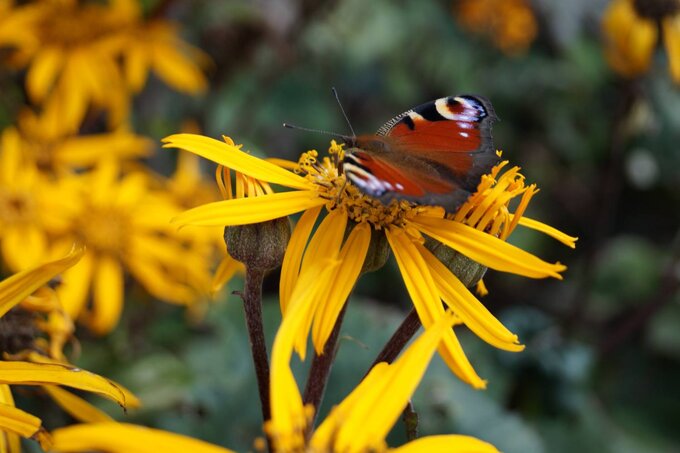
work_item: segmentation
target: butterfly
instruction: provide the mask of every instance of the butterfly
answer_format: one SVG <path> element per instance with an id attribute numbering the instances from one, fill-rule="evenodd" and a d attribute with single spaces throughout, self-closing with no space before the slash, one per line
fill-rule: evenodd
<path id="1" fill-rule="evenodd" d="M 499 160 L 492 141 L 492 123 L 498 119 L 489 100 L 478 95 L 459 95 L 440 98 L 409 110 L 395 117 L 383 125 L 374 135 L 342 136 L 346 144 L 344 159 L 340 164 L 340 171 L 344 173 L 349 181 L 365 194 L 375 198 L 386 204 L 394 199 L 405 200 L 424 205 L 436 205 L 444 207 L 447 212 L 453 212 L 475 192 L 482 175 L 488 173 Z"/>

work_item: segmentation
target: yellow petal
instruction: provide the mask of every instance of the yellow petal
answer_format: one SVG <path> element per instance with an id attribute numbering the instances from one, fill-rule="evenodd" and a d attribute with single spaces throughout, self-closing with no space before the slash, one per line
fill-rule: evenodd
<path id="1" fill-rule="evenodd" d="M 292 191 L 270 194 L 256 197 L 238 198 L 210 203 L 185 211 L 171 221 L 182 225 L 210 226 L 227 226 L 242 225 L 262 222 L 282 217 L 325 204 L 326 200 L 319 198 L 313 191 Z"/>
<path id="2" fill-rule="evenodd" d="M 0 429 L 0 453 L 21 453 L 21 441 L 18 434 L 9 432 L 3 432 Z M 4 404 L 10 406 L 14 406 L 14 400 L 9 386 L 1 383 L 0 388 L 0 404 Z"/>
<path id="3" fill-rule="evenodd" d="M 25 438 L 32 438 L 38 440 L 46 451 L 50 446 L 50 440 L 49 436 L 42 427 L 40 419 L 26 412 L 9 405 L 4 404 L 0 404 L 0 430 L 5 430 L 19 435 Z"/>
<path id="4" fill-rule="evenodd" d="M 75 264 L 82 257 L 84 249 L 79 245 L 74 247 L 68 255 L 58 260 L 46 263 L 31 269 L 16 274 L 0 282 L 0 316 L 4 315 L 11 308 L 22 301 L 39 288 L 44 285 L 57 275 Z"/>
<path id="5" fill-rule="evenodd" d="M 123 270 L 118 260 L 110 256 L 103 255 L 96 261 L 93 277 L 93 306 L 91 314 L 87 317 L 88 325 L 94 333 L 102 335 L 111 331 L 117 324 L 121 314 L 123 305 L 123 295 L 124 289 Z"/>
<path id="6" fill-rule="evenodd" d="M 265 428 L 273 439 L 278 450 L 285 451 L 295 451 L 304 444 L 304 432 L 311 415 L 308 409 L 304 408 L 300 393 L 290 367 L 290 362 L 294 347 L 303 333 L 305 341 L 315 306 L 319 295 L 327 285 L 329 279 L 338 263 L 326 260 L 315 269 L 310 268 L 302 273 L 293 291 L 287 311 L 276 335 L 272 351 L 270 391 L 271 399 L 271 420 L 266 423 Z"/>
<path id="7" fill-rule="evenodd" d="M 227 256 L 223 258 L 219 264 L 211 283 L 211 291 L 214 293 L 220 291 L 223 286 L 230 281 L 233 276 L 238 272 L 244 272 L 244 265 L 227 254 Z"/>
<path id="8" fill-rule="evenodd" d="M 154 453 L 158 452 L 169 453 L 228 453 L 232 451 L 196 439 L 165 431 L 127 424 L 126 423 L 91 423 L 71 426 L 54 430 L 52 434 L 54 443 L 51 451 L 64 453 L 75 452 L 104 451 L 108 453 Z"/>
<path id="9" fill-rule="evenodd" d="M 240 150 L 240 148 L 208 137 L 192 134 L 176 134 L 163 139 L 165 148 L 178 148 L 186 150 L 229 168 L 259 180 L 284 186 L 303 190 L 311 188 L 312 184 L 304 178 L 269 162 L 250 155 Z"/>
<path id="10" fill-rule="evenodd" d="M 92 252 L 88 250 L 83 255 L 82 259 L 70 269 L 64 273 L 62 282 L 56 289 L 59 299 L 66 313 L 73 319 L 77 319 L 83 308 L 88 297 L 94 261 L 94 256 Z"/>
<path id="11" fill-rule="evenodd" d="M 438 290 L 426 263 L 418 250 L 404 231 L 396 228 L 386 229 L 386 234 L 406 286 L 422 324 L 426 329 L 445 316 Z M 460 379 L 476 388 L 485 388 L 486 384 L 476 373 L 464 353 L 461 346 L 452 329 L 444 334 L 439 350 L 440 355 L 447 365 Z"/>
<path id="12" fill-rule="evenodd" d="M 323 351 L 326 342 L 335 325 L 338 316 L 349 296 L 358 278 L 363 266 L 371 238 L 371 228 L 366 222 L 358 225 L 353 229 L 342 248 L 338 258 L 341 263 L 332 277 L 330 284 L 322 298 L 324 302 L 319 307 L 315 315 L 312 337 L 316 352 L 319 356 Z"/>
<path id="13" fill-rule="evenodd" d="M 523 216 L 519 219 L 518 224 L 523 226 L 543 233 L 566 245 L 571 248 L 575 248 L 575 243 L 579 238 L 570 236 L 560 231 L 555 228 L 538 221 Z"/>
<path id="14" fill-rule="evenodd" d="M 436 435 L 420 438 L 412 441 L 398 448 L 390 450 L 393 453 L 448 453 L 452 452 L 469 453 L 498 453 L 498 450 L 491 444 L 469 436 L 457 435 Z"/>
<path id="15" fill-rule="evenodd" d="M 669 69 L 672 77 L 675 82 L 680 84 L 680 15 L 678 14 L 664 18 L 662 23 L 664 40 L 668 56 Z"/>
<path id="16" fill-rule="evenodd" d="M 26 75 L 26 88 L 32 100 L 39 104 L 44 100 L 53 84 L 60 70 L 63 63 L 63 55 L 61 49 L 56 46 L 46 46 L 35 57 Z"/>
<path id="17" fill-rule="evenodd" d="M 442 298 L 453 311 L 472 331 L 489 344 L 508 351 L 520 351 L 524 349 L 523 345 L 518 344 L 518 338 L 500 323 L 474 296 L 447 267 L 443 264 L 428 250 L 422 246 L 417 246 L 429 269 Z"/>
<path id="18" fill-rule="evenodd" d="M 72 137 L 59 143 L 53 150 L 56 159 L 62 162 L 77 166 L 87 166 L 92 165 L 103 158 L 126 158 L 143 157 L 149 155 L 152 149 L 152 142 L 146 138 L 125 132 L 97 134 Z"/>
<path id="19" fill-rule="evenodd" d="M 27 225 L 7 225 L 3 232 L 2 243 L 3 255 L 6 261 L 12 269 L 20 270 L 35 266 L 39 263 L 44 260 L 47 246 L 47 239 L 45 233 L 35 224 L 29 224 Z"/>
<path id="20" fill-rule="evenodd" d="M 431 217 L 418 216 L 413 221 L 414 225 L 422 232 L 441 242 L 471 259 L 487 267 L 497 270 L 535 278 L 554 277 L 558 279 L 563 279 L 559 273 L 566 269 L 565 265 L 548 263 L 527 252 L 488 234 L 458 222 L 445 219 L 438 219 Z"/>
<path id="21" fill-rule="evenodd" d="M 391 365 L 383 364 L 370 372 L 364 381 L 350 395 L 351 407 L 342 403 L 333 410 L 314 435 L 311 441 L 312 449 L 349 452 L 362 452 L 382 449 L 387 435 L 399 417 L 423 376 L 428 365 L 444 334 L 451 329 L 455 317 L 448 314 L 432 325 Z M 379 377 L 370 377 L 375 372 Z"/>
<path id="22" fill-rule="evenodd" d="M 144 46 L 128 46 L 124 55 L 124 66 L 126 81 L 133 92 L 139 92 L 144 86 L 146 82 L 148 74 L 150 62 L 147 53 L 147 48 Z"/>
<path id="23" fill-rule="evenodd" d="M 83 399 L 57 386 L 47 385 L 42 387 L 57 404 L 77 420 L 83 422 L 92 422 L 90 423 L 112 421 L 112 418 Z"/>
<path id="24" fill-rule="evenodd" d="M 170 86 L 180 91 L 191 93 L 197 93 L 205 91 L 207 87 L 207 80 L 198 66 L 178 50 L 175 43 L 169 43 L 165 45 L 154 45 L 152 51 L 152 65 L 154 70 L 162 81 Z"/>
<path id="25" fill-rule="evenodd" d="M 62 385 L 88 391 L 113 400 L 123 407 L 137 407 L 140 403 L 132 394 L 113 382 L 93 373 L 81 369 L 66 365 L 24 362 L 20 361 L 0 361 L 0 383 L 16 385 Z"/>
<path id="26" fill-rule="evenodd" d="M 281 269 L 280 286 L 279 294 L 280 300 L 281 312 L 285 313 L 293 290 L 297 281 L 304 252 L 311 233 L 322 207 L 318 206 L 307 210 L 302 214 L 293 231 L 287 247 Z"/>
<path id="27" fill-rule="evenodd" d="M 603 28 L 606 46 L 605 53 L 610 65 L 621 74 L 627 76 L 634 76 L 645 72 L 649 67 L 658 36 L 656 24 L 651 20 L 642 18 L 637 15 L 632 0 L 613 0 L 604 15 Z"/>

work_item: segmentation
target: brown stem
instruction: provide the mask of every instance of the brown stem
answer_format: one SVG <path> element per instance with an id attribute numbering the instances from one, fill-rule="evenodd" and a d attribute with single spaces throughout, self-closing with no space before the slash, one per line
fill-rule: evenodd
<path id="1" fill-rule="evenodd" d="M 421 322 L 414 307 L 409 313 L 385 345 L 372 364 L 369 369 L 369 372 L 376 365 L 381 362 L 392 363 L 421 326 Z"/>
<path id="2" fill-rule="evenodd" d="M 270 396 L 269 392 L 270 386 L 270 374 L 266 343 L 264 333 L 262 314 L 262 286 L 264 278 L 264 272 L 260 270 L 248 267 L 245 278 L 245 288 L 242 296 L 244 303 L 244 308 L 246 321 L 253 360 L 254 364 L 262 410 L 263 420 L 266 421 L 270 419 Z M 268 438 L 269 448 L 271 452 L 271 443 Z"/>
<path id="3" fill-rule="evenodd" d="M 334 327 L 324 347 L 322 355 L 315 355 L 309 373 L 303 395 L 304 404 L 312 404 L 315 410 L 313 419 L 307 428 L 310 433 L 318 414 L 320 405 L 324 395 L 331 368 L 337 351 L 336 347 L 347 304 L 345 303 L 337 319 Z"/>

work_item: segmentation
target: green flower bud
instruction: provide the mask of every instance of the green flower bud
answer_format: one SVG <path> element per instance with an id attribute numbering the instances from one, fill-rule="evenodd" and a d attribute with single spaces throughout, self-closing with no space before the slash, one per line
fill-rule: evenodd
<path id="1" fill-rule="evenodd" d="M 487 269 L 486 267 L 470 259 L 464 255 L 429 237 L 425 241 L 425 247 L 431 251 L 465 286 L 469 288 L 474 286 L 484 275 Z"/>

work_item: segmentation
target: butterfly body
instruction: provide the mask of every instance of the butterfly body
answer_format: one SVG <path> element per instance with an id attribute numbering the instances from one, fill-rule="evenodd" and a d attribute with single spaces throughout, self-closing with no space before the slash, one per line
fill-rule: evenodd
<path id="1" fill-rule="evenodd" d="M 488 172 L 499 160 L 492 142 L 491 125 L 497 118 L 489 101 L 481 96 L 464 95 L 441 98 L 407 111 L 395 117 L 380 128 L 376 134 L 353 137 L 347 141 L 347 146 L 342 168 L 348 179 L 363 192 L 386 203 L 394 199 L 402 199 L 420 204 L 443 206 L 448 212 L 454 212 L 476 189 L 482 175 Z"/>

